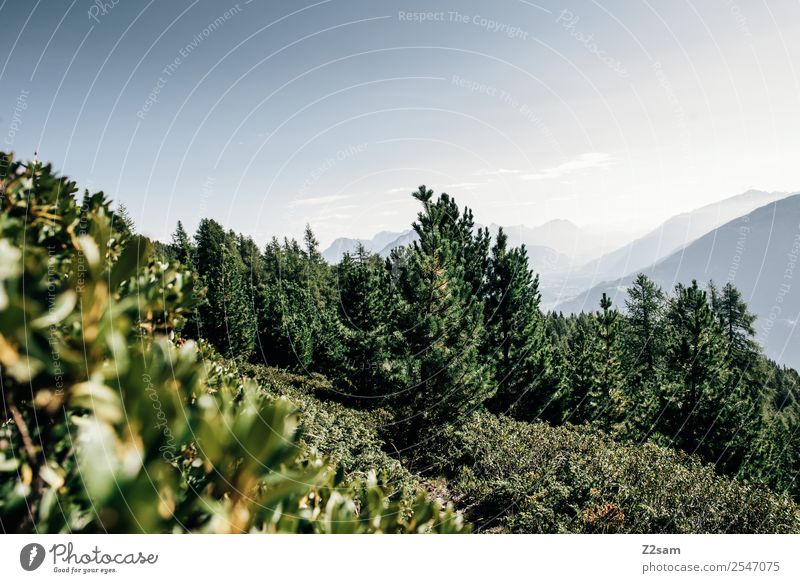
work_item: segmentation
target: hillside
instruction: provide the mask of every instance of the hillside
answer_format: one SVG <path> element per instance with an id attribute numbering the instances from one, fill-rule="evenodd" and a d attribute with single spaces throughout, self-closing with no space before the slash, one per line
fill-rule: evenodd
<path id="1" fill-rule="evenodd" d="M 541 533 L 652 533 L 797 532 L 800 528 L 800 508 L 788 498 L 717 475 L 712 466 L 701 464 L 697 459 L 651 444 L 627 446 L 588 426 L 552 427 L 545 423 L 527 423 L 484 412 L 474 414 L 465 425 L 444 429 L 426 457 L 428 461 L 413 470 L 414 458 L 399 454 L 385 431 L 393 419 L 386 409 L 364 410 L 343 405 L 332 384 L 320 375 L 302 375 L 266 366 L 220 363 L 206 351 L 206 366 L 229 368 L 244 379 L 252 379 L 260 392 L 271 399 L 286 399 L 299 414 L 299 443 L 306 458 L 322 457 L 341 468 L 344 482 L 357 482 L 376 472 L 389 499 L 411 499 L 422 490 L 439 503 L 454 502 L 480 532 Z"/>
<path id="2" fill-rule="evenodd" d="M 793 368 L 800 368 L 800 336 L 795 330 L 800 312 L 800 287 L 793 282 L 800 245 L 800 195 L 793 195 L 765 205 L 708 233 L 681 250 L 656 263 L 640 270 L 664 289 L 671 289 L 676 283 L 695 279 L 703 283 L 711 280 L 720 285 L 730 281 L 737 287 L 758 319 L 755 324 L 758 339 L 764 347 L 766 355 Z M 598 285 L 574 298 L 557 306 L 557 310 L 571 313 L 594 309 L 603 293 L 607 293 L 618 306 L 624 305 L 624 294 L 634 276 L 628 276 Z"/>
<path id="3" fill-rule="evenodd" d="M 601 432 L 585 427 L 552 427 L 544 423 L 526 423 L 487 413 L 477 414 L 459 429 L 444 430 L 420 474 L 406 468 L 412 461 L 406 456 L 399 456 L 390 442 L 384 440 L 384 426 L 392 420 L 387 410 L 363 411 L 340 404 L 330 382 L 318 375 L 307 377 L 268 367 L 248 365 L 239 370 L 256 381 L 267 395 L 289 398 L 301 411 L 300 426 L 304 446 L 338 463 L 352 477 L 363 477 L 371 468 L 386 476 L 388 491 L 408 496 L 421 487 L 440 503 L 455 502 L 479 531 L 527 533 L 586 533 L 609 532 L 645 533 L 752 532 L 796 532 L 800 527 L 800 508 L 788 499 L 715 475 L 713 467 L 701 464 L 697 459 L 650 444 L 640 446 L 619 444 Z M 741 508 L 759 508 L 758 514 L 742 513 Z"/>
<path id="4" fill-rule="evenodd" d="M 703 235 L 728 222 L 771 202 L 788 197 L 789 193 L 752 190 L 671 218 L 652 231 L 630 243 L 581 267 L 580 271 L 594 278 L 594 281 L 615 279 L 626 276 L 648 267 Z"/>

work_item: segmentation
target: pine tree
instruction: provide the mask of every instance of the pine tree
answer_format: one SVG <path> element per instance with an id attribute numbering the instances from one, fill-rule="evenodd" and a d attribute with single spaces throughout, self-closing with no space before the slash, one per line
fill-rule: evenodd
<path id="1" fill-rule="evenodd" d="M 220 225 L 211 219 L 204 219 L 200 223 L 196 236 L 197 252 L 197 269 L 206 290 L 206 296 L 199 309 L 200 334 L 207 339 L 228 357 L 244 359 L 248 358 L 253 350 L 255 338 L 255 317 L 244 277 L 245 268 L 237 247 L 235 237 L 232 233 L 226 233 Z"/>
<path id="2" fill-rule="evenodd" d="M 714 451 L 719 449 L 714 436 L 720 424 L 720 407 L 728 381 L 728 373 L 724 340 L 706 293 L 693 281 L 691 286 L 676 285 L 676 295 L 670 302 L 666 316 L 668 340 L 666 361 L 669 389 L 663 412 L 659 419 L 658 428 L 662 434 L 682 449 L 699 454 L 707 459 L 714 457 Z"/>
<path id="3" fill-rule="evenodd" d="M 424 206 L 413 226 L 419 238 L 407 255 L 407 263 L 400 279 L 403 302 L 399 331 L 406 343 L 404 357 L 406 386 L 396 397 L 395 406 L 399 421 L 398 439 L 411 446 L 430 430 L 458 422 L 466 412 L 479 405 L 491 394 L 488 379 L 480 360 L 479 349 L 483 340 L 483 305 L 475 290 L 483 282 L 484 273 L 471 273 L 489 260 L 479 256 L 478 250 L 486 247 L 482 235 L 471 234 L 465 229 L 471 220 L 471 213 L 460 214 L 454 201 L 444 193 L 434 201 L 432 191 L 422 185 L 413 196 Z"/>
<path id="4" fill-rule="evenodd" d="M 509 249 L 507 237 L 502 228 L 498 232 L 488 265 L 484 313 L 487 331 L 483 353 L 486 360 L 493 363 L 494 383 L 497 391 L 491 403 L 494 410 L 513 414 L 517 418 L 529 419 L 537 417 L 552 397 L 551 352 L 543 318 L 539 308 L 540 299 L 538 277 L 529 269 L 527 253 L 524 247 Z"/>
<path id="5" fill-rule="evenodd" d="M 609 427 L 614 415 L 612 404 L 620 401 L 624 379 L 621 361 L 622 355 L 620 325 L 620 316 L 618 311 L 612 308 L 612 301 L 604 292 L 600 301 L 600 310 L 597 316 L 597 337 L 598 343 L 595 361 L 595 377 L 590 404 L 590 409 L 593 417 L 598 424 L 604 427 Z"/>
<path id="6" fill-rule="evenodd" d="M 183 265 L 189 267 L 194 266 L 194 261 L 195 249 L 181 221 L 178 221 L 176 229 L 172 236 L 171 246 L 173 257 Z"/>
<path id="7" fill-rule="evenodd" d="M 620 399 L 616 402 L 617 424 L 614 431 L 622 437 L 638 441 L 645 438 L 659 414 L 660 395 L 664 392 L 664 354 L 665 346 L 664 323 L 665 297 L 663 291 L 644 274 L 638 274 L 628 291 L 626 302 L 626 315 L 622 332 L 623 364 L 625 376 Z"/>
<path id="8" fill-rule="evenodd" d="M 377 398 L 391 393 L 393 362 L 389 352 L 389 330 L 393 318 L 392 305 L 389 299 L 390 287 L 389 274 L 379 256 L 371 254 L 360 244 L 354 254 L 346 254 L 336 268 L 341 322 L 345 331 L 344 356 L 335 374 L 335 379 L 344 391 L 355 397 L 368 397 L 368 401 L 360 400 L 359 405 L 379 405 Z"/>

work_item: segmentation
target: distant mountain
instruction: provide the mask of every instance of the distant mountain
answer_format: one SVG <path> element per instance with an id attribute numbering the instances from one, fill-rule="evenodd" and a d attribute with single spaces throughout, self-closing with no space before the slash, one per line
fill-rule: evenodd
<path id="1" fill-rule="evenodd" d="M 651 265 L 655 263 L 707 233 L 733 219 L 744 215 L 768 203 L 785 198 L 791 194 L 783 192 L 768 192 L 749 190 L 749 191 L 697 209 L 691 212 L 674 216 L 652 231 L 628 244 L 581 267 L 581 272 L 593 276 L 594 281 L 599 281 L 619 278 Z"/>
<path id="2" fill-rule="evenodd" d="M 338 263 L 345 253 L 354 253 L 360 242 L 369 252 L 376 253 L 382 257 L 388 257 L 392 249 L 413 244 L 418 238 L 417 233 L 412 229 L 402 232 L 381 232 L 371 239 L 337 238 L 322 254 L 325 260 L 330 263 Z M 532 269 L 539 273 L 548 274 L 559 270 L 568 269 L 572 262 L 569 257 L 548 246 L 532 243 L 520 227 L 511 227 L 506 230 L 509 237 L 509 245 L 516 246 L 525 243 Z M 490 224 L 489 230 L 493 238 L 496 236 L 499 226 Z M 482 229 L 482 224 L 476 226 Z"/>
<path id="3" fill-rule="evenodd" d="M 418 240 L 418 235 L 412 228 L 399 234 L 392 240 L 386 243 L 377 251 L 380 256 L 384 257 L 388 257 L 393 249 L 398 247 L 411 245 Z"/>
<path id="4" fill-rule="evenodd" d="M 720 287 L 730 280 L 741 292 L 750 309 L 758 316 L 755 327 L 766 354 L 781 363 L 800 369 L 800 330 L 795 330 L 800 314 L 800 194 L 795 194 L 760 207 L 717 228 L 653 265 L 639 270 L 645 273 L 666 290 L 671 290 L 677 282 L 689 284 L 693 278 L 703 283 L 713 279 Z M 571 312 L 596 309 L 602 293 L 608 293 L 618 307 L 624 308 L 625 292 L 634 275 L 628 276 L 598 285 L 570 300 L 556 305 L 556 310 Z M 768 197 L 775 195 L 760 193 Z"/>
<path id="5" fill-rule="evenodd" d="M 404 236 L 410 231 L 402 232 L 382 231 L 377 234 L 371 239 L 359 239 L 342 237 L 338 238 L 326 249 L 322 253 L 324 259 L 329 263 L 338 263 L 347 252 L 351 254 L 355 252 L 359 244 L 362 244 L 368 251 L 386 256 L 388 252 L 384 255 L 383 251 L 384 247 L 394 248 L 396 246 L 395 242 Z"/>
<path id="6" fill-rule="evenodd" d="M 535 227 L 530 227 L 523 225 L 514 225 L 504 227 L 511 243 L 517 245 L 524 243 L 527 247 L 544 246 L 553 249 L 560 254 L 571 258 L 580 263 L 590 260 L 618 246 L 621 240 L 630 240 L 623 234 L 612 231 L 606 231 L 582 228 L 567 220 L 561 219 L 555 219 Z M 492 224 L 489 229 L 494 235 L 497 225 Z"/>

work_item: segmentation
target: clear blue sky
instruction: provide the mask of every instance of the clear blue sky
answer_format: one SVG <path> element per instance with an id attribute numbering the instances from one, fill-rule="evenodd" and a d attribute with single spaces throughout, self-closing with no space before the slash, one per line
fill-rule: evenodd
<path id="1" fill-rule="evenodd" d="M 472 206 L 481 222 L 536 225 L 553 218 L 627 228 L 645 225 L 750 188 L 791 191 L 800 188 L 800 3 L 795 1 L 607 2 L 344 1 L 290 2 L 179 0 L 158 3 L 141 0 L 0 0 L 0 146 L 26 158 L 35 151 L 80 182 L 125 203 L 143 232 L 166 239 L 180 218 L 192 229 L 203 215 L 265 240 L 273 235 L 297 235 L 309 221 L 325 243 L 338 235 L 369 236 L 378 230 L 406 228 L 417 209 L 407 193 L 423 182 Z"/>

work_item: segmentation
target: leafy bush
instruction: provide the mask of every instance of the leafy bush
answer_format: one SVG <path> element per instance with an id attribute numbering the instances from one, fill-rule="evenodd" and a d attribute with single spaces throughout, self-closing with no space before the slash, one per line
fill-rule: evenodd
<path id="1" fill-rule="evenodd" d="M 0 154 L 0 371 L 4 401 L 0 441 L 0 526 L 8 532 L 458 532 L 466 530 L 459 515 L 429 503 L 424 496 L 403 504 L 386 496 L 374 472 L 348 482 L 303 448 L 296 430 L 298 419 L 292 402 L 267 397 L 251 379 L 243 379 L 217 360 L 201 363 L 197 346 L 191 341 L 178 346 L 170 339 L 193 308 L 193 274 L 176 263 L 162 263 L 150 257 L 148 240 L 115 228 L 114 216 L 103 193 L 86 194 L 80 206 L 74 196 L 75 184 L 37 164 L 24 165 Z"/>
<path id="2" fill-rule="evenodd" d="M 324 399 L 330 396 L 333 390 L 331 383 L 322 375 L 303 376 L 259 365 L 243 365 L 238 369 L 246 376 L 254 379 L 265 394 L 272 397 L 283 397 L 295 404 L 300 412 L 300 441 L 309 454 L 322 456 L 336 463 L 345 473 L 347 479 L 363 479 L 372 471 L 383 477 L 384 483 L 397 495 L 407 499 L 414 496 L 423 490 L 420 477 L 407 470 L 399 460 L 383 451 L 386 447 L 380 431 L 393 420 L 387 411 L 381 409 L 369 411 L 352 409 L 339 403 Z"/>
<path id="3" fill-rule="evenodd" d="M 485 413 L 475 414 L 463 427 L 446 430 L 435 456 L 437 466 L 448 476 L 451 494 L 480 530 L 525 533 L 594 532 L 613 533 L 776 533 L 800 531 L 800 509 L 791 499 L 714 474 L 713 466 L 702 464 L 694 457 L 651 444 L 632 446 L 613 441 L 606 434 L 586 426 L 564 426 L 555 428 L 543 423 L 531 424 Z"/>

